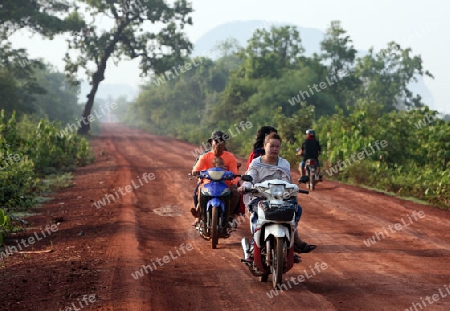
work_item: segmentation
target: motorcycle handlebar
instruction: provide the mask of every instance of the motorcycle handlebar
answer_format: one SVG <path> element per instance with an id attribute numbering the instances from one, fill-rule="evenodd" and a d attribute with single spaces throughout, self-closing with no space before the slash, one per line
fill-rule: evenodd
<path id="1" fill-rule="evenodd" d="M 255 189 L 251 188 L 246 188 L 244 193 L 246 194 L 247 193 L 258 193 L 259 191 Z"/>
<path id="2" fill-rule="evenodd" d="M 193 175 L 192 173 L 188 173 L 187 175 L 189 178 L 191 180 L 195 178 L 201 178 L 200 173 L 199 171 L 197 174 Z M 235 176 L 234 174 L 232 179 L 236 178 L 237 177 L 242 177 L 242 175 L 240 174 L 236 174 Z"/>

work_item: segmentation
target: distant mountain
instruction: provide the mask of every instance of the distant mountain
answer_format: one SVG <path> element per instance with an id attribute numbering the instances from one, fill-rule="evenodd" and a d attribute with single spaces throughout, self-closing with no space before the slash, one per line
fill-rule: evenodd
<path id="1" fill-rule="evenodd" d="M 237 21 L 224 24 L 217 26 L 209 31 L 195 42 L 194 47 L 193 56 L 206 56 L 211 53 L 211 58 L 216 59 L 218 55 L 212 52 L 213 47 L 218 43 L 232 37 L 238 40 L 241 46 L 243 47 L 247 46 L 247 40 L 249 40 L 255 30 L 263 28 L 269 30 L 271 26 L 285 26 L 291 24 L 285 23 L 274 23 L 258 20 L 254 20 L 250 21 Z M 297 26 L 302 40 L 302 44 L 305 49 L 305 54 L 309 56 L 320 51 L 320 42 L 323 40 L 324 34 L 321 30 L 312 28 L 306 28 Z"/>
<path id="2" fill-rule="evenodd" d="M 437 110 L 434 106 L 434 99 L 432 94 L 421 77 L 420 77 L 417 82 L 414 82 L 410 84 L 410 88 L 414 93 L 415 94 L 420 94 L 422 98 L 422 102 L 426 105 L 433 110 Z"/>
<path id="3" fill-rule="evenodd" d="M 194 50 L 191 56 L 200 56 L 209 57 L 216 60 L 219 56 L 217 51 L 212 51 L 215 45 L 231 37 L 237 39 L 242 47 L 247 46 L 247 42 L 251 37 L 254 31 L 259 28 L 263 28 L 269 30 L 271 26 L 277 26 L 294 25 L 288 23 L 276 23 L 260 20 L 253 20 L 249 21 L 236 21 L 227 23 L 217 26 L 206 33 L 194 43 Z M 299 31 L 303 46 L 305 50 L 305 55 L 310 56 L 314 53 L 320 53 L 320 43 L 323 39 L 325 34 L 321 30 L 313 28 L 305 28 L 298 25 L 295 25 Z M 435 109 L 433 96 L 421 77 L 419 77 L 418 82 L 411 84 L 411 90 L 416 94 L 420 94 L 424 103 L 432 109 Z M 364 55 L 368 51 L 358 50 L 359 56 Z"/>

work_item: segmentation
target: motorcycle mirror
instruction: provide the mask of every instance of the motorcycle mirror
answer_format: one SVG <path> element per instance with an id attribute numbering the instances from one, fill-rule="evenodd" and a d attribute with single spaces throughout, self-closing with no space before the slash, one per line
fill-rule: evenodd
<path id="1" fill-rule="evenodd" d="M 298 181 L 298 183 L 305 183 L 305 184 L 309 182 L 309 176 L 305 176 L 307 175 L 300 177 Z"/>
<path id="2" fill-rule="evenodd" d="M 248 175 L 242 175 L 241 179 L 244 181 L 248 182 L 252 182 L 253 180 L 252 176 Z"/>

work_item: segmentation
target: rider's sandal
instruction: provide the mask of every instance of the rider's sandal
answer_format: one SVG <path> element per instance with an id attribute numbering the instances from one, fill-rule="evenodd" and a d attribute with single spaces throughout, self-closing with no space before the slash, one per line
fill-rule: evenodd
<path id="1" fill-rule="evenodd" d="M 312 251 L 316 248 L 316 245 L 308 244 L 305 242 L 304 242 L 299 246 L 298 247 L 295 243 L 294 246 L 294 252 L 299 253 L 308 253 Z"/>
<path id="2" fill-rule="evenodd" d="M 296 254 L 294 254 L 294 263 L 298 263 L 302 262 L 301 257 Z"/>
<path id="3" fill-rule="evenodd" d="M 199 217 L 197 210 L 195 208 L 191 208 L 191 210 L 190 211 L 193 216 L 197 218 L 198 217 Z"/>

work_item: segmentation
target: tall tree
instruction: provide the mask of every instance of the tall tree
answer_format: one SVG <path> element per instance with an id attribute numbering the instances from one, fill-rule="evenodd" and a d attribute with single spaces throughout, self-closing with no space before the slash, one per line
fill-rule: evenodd
<path id="1" fill-rule="evenodd" d="M 90 16 L 93 20 L 80 36 L 73 41 L 69 42 L 69 48 L 78 50 L 81 54 L 77 59 L 73 60 L 69 53 L 66 54 L 66 70 L 73 79 L 80 68 L 84 68 L 90 79 L 91 88 L 82 116 L 82 122 L 78 133 L 85 134 L 91 129 L 88 118 L 91 113 L 96 93 L 100 84 L 104 79 L 107 63 L 110 59 L 117 63 L 124 58 L 131 59 L 140 58 L 140 69 L 145 76 L 151 69 L 156 75 L 170 70 L 174 76 L 180 69 L 180 65 L 176 67 L 191 51 L 192 45 L 182 31 L 186 24 L 193 24 L 190 15 L 192 9 L 186 0 L 176 0 L 172 6 L 161 0 L 136 1 L 130 0 L 82 0 L 89 8 Z M 113 25 L 109 30 L 104 30 L 97 26 L 100 19 L 109 18 L 113 20 Z M 151 29 L 151 31 L 144 31 L 144 29 Z M 89 69 L 94 67 L 93 72 Z"/>
<path id="2" fill-rule="evenodd" d="M 45 68 L 34 70 L 34 75 L 39 86 L 45 90 L 45 94 L 33 94 L 35 112 L 41 117 L 47 117 L 50 121 L 59 120 L 64 124 L 67 122 L 73 123 L 76 117 L 80 116 L 81 108 L 78 104 L 78 96 L 79 88 L 70 84 L 65 78 L 64 73 L 58 71 L 49 64 L 46 64 Z"/>
<path id="3" fill-rule="evenodd" d="M 286 71 L 295 69 L 301 55 L 304 51 L 301 41 L 299 33 L 296 27 L 286 26 L 282 27 L 271 27 L 271 30 L 259 29 L 255 30 L 245 49 L 241 49 L 237 54 L 242 61 L 241 66 L 230 74 L 229 82 L 224 92 L 223 100 L 216 108 L 213 114 L 216 119 L 223 117 L 227 119 L 239 118 L 243 115 L 247 116 L 262 106 L 256 107 L 248 104 L 250 97 L 257 94 L 259 89 L 263 84 L 268 85 L 271 78 L 275 81 L 281 78 Z M 281 93 L 278 97 L 283 97 L 282 102 L 293 96 L 285 96 Z M 269 97 L 273 98 L 274 93 Z"/>
<path id="4" fill-rule="evenodd" d="M 219 53 L 219 57 L 228 57 L 233 55 L 238 52 L 242 49 L 239 42 L 236 38 L 230 37 L 218 43 L 213 47 L 213 51 L 217 51 Z"/>
<path id="5" fill-rule="evenodd" d="M 258 29 L 254 32 L 252 37 L 248 41 L 248 45 L 242 53 L 242 56 L 245 60 L 245 73 L 248 78 L 275 77 L 280 77 L 282 69 L 289 68 L 293 68 L 304 52 L 299 32 L 295 26 L 284 26 L 280 27 L 271 27 L 270 31 L 263 29 Z"/>
<path id="6" fill-rule="evenodd" d="M 330 26 L 327 30 L 324 38 L 320 45 L 322 50 L 321 57 L 322 59 L 327 61 L 331 74 L 338 74 L 339 71 L 344 69 L 349 70 L 352 68 L 355 58 L 357 52 L 352 43 L 350 36 L 346 35 L 346 31 L 342 27 L 340 21 L 332 21 Z"/>
<path id="7" fill-rule="evenodd" d="M 330 26 L 326 31 L 325 37 L 321 43 L 321 53 L 320 57 L 327 67 L 329 77 L 336 76 L 341 76 L 342 79 L 345 74 L 345 79 L 340 80 L 339 83 L 335 83 L 329 86 L 329 92 L 334 96 L 336 101 L 343 107 L 347 106 L 349 104 L 348 99 L 349 94 L 348 91 L 356 88 L 361 82 L 354 76 L 354 64 L 357 51 L 353 46 L 351 38 L 345 33 L 347 33 L 342 27 L 340 21 L 332 21 Z"/>
<path id="8" fill-rule="evenodd" d="M 423 68 L 421 56 L 411 56 L 412 51 L 410 48 L 402 49 L 400 45 L 394 42 L 390 42 L 386 49 L 382 49 L 377 53 L 371 48 L 368 54 L 358 60 L 355 72 L 356 76 L 361 80 L 363 84 L 358 96 L 365 98 L 369 101 L 377 102 L 381 104 L 385 107 L 385 111 L 390 111 L 399 108 L 413 108 L 423 106 L 420 95 L 414 95 L 410 89 L 410 82 L 417 81 L 418 76 L 425 76 L 433 77 L 431 73 Z"/>
<path id="9" fill-rule="evenodd" d="M 36 78 L 33 73 L 35 69 L 44 67 L 43 63 L 38 60 L 29 59 L 25 49 L 13 49 L 10 42 L 4 39 L 0 38 L 0 80 L 4 80 L 1 84 L 1 89 L 2 98 L 0 102 L 0 109 L 5 109 L 6 113 L 10 114 L 14 109 L 20 113 L 31 113 L 35 112 L 33 105 L 34 99 L 32 94 L 42 94 L 46 91 L 37 83 Z"/>

